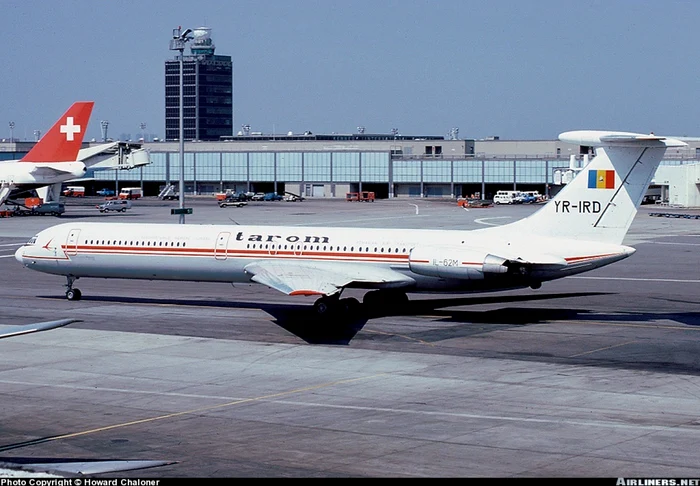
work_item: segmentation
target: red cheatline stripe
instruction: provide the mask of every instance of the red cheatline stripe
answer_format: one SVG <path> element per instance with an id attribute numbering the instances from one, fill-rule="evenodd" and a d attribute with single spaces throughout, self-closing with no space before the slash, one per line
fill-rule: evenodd
<path id="1" fill-rule="evenodd" d="M 611 256 L 615 256 L 619 254 L 616 253 L 609 253 L 611 254 L 596 255 L 576 257 L 573 257 L 565 258 L 566 263 L 574 263 L 587 260 L 591 260 L 603 258 Z"/>
<path id="2" fill-rule="evenodd" d="M 293 260 L 308 259 L 331 261 L 386 263 L 399 263 L 407 261 L 408 255 L 402 254 L 385 254 L 377 253 L 369 254 L 334 252 L 307 251 L 298 254 L 294 251 L 286 250 L 251 250 L 247 249 L 223 251 L 222 250 L 195 248 L 159 247 L 102 246 L 88 245 L 83 245 L 76 247 L 72 245 L 62 245 L 62 250 L 71 253 L 73 257 L 76 254 L 117 255 L 166 256 L 198 257 L 243 258 L 280 258 Z"/>

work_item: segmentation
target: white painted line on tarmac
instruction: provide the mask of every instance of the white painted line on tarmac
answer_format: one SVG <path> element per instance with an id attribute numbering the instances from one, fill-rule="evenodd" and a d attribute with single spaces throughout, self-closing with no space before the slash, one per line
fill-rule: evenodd
<path id="1" fill-rule="evenodd" d="M 591 420 L 563 417 L 546 418 L 500 414 L 451 412 L 405 408 L 347 405 L 295 400 L 285 400 L 280 397 L 301 393 L 318 388 L 322 388 L 359 380 L 378 377 L 378 375 L 345 380 L 276 393 L 265 396 L 246 398 L 234 398 L 204 395 L 186 394 L 152 391 L 142 391 L 126 389 L 116 389 L 65 384 L 59 385 L 51 383 L 29 382 L 2 380 L 0 383 L 29 385 L 51 388 L 59 388 L 100 392 L 112 392 L 130 394 L 145 394 L 167 396 L 179 396 L 220 400 L 229 400 L 228 403 L 210 405 L 191 410 L 176 412 L 134 421 L 46 439 L 38 439 L 44 442 L 90 434 L 96 432 L 187 415 L 206 412 L 229 407 L 257 402 L 266 402 L 292 406 L 296 408 L 302 407 L 322 409 L 348 410 L 366 412 L 411 415 L 418 417 L 443 417 L 453 419 L 462 419 L 487 421 L 563 425 L 635 430 L 672 431 L 686 430 L 697 432 L 694 425 L 676 424 L 665 425 L 633 423 L 613 420 Z"/>
<path id="2" fill-rule="evenodd" d="M 688 243 L 668 242 L 652 242 L 650 243 L 661 245 L 666 245 L 685 246 L 700 246 L 700 243 Z"/>
<path id="3" fill-rule="evenodd" d="M 0 256 L 0 258 L 10 258 L 14 257 L 14 254 L 10 254 L 12 255 L 4 255 Z"/>
<path id="4" fill-rule="evenodd" d="M 499 217 L 492 217 L 475 219 L 474 221 L 479 224 L 487 225 L 492 226 L 497 226 L 500 224 L 486 222 L 487 220 L 500 219 L 504 219 L 512 218 L 509 216 L 501 216 Z"/>
<path id="5" fill-rule="evenodd" d="M 571 276 L 566 278 L 578 279 L 601 280 L 633 281 L 648 282 L 676 283 L 700 283 L 700 280 L 674 279 L 645 278 L 637 278 L 615 277 L 602 277 L 580 276 Z"/>
<path id="6" fill-rule="evenodd" d="M 330 225 L 342 223 L 359 222 L 365 222 L 370 221 L 372 222 L 380 220 L 395 220 L 404 218 L 409 217 L 414 219 L 415 215 L 405 216 L 398 215 L 396 216 L 384 217 L 380 218 L 370 217 L 371 218 L 352 219 L 334 220 L 330 221 L 310 222 L 305 222 L 289 225 L 292 226 L 309 226 L 326 225 Z M 419 217 L 426 217 L 430 215 L 419 215 Z"/>
<path id="7" fill-rule="evenodd" d="M 22 246 L 26 243 L 24 242 L 16 242 L 18 243 L 4 244 L 0 244 L 0 247 L 11 246 Z"/>

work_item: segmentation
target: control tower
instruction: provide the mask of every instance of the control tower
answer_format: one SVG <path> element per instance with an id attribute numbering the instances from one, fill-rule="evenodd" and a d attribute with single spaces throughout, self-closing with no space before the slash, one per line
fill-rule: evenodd
<path id="1" fill-rule="evenodd" d="M 200 27 L 192 31 L 193 38 L 190 43 L 191 55 L 183 55 L 183 68 L 184 140 L 218 141 L 221 136 L 231 136 L 233 132 L 233 64 L 230 56 L 215 55 L 215 46 L 211 37 L 211 29 L 207 27 Z M 170 141 L 179 139 L 179 112 L 180 58 L 179 53 L 174 59 L 165 61 L 165 139 Z"/>

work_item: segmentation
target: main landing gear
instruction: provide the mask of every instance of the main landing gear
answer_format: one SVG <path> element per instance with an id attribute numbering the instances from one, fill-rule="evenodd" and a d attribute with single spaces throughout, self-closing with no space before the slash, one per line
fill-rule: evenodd
<path id="1" fill-rule="evenodd" d="M 351 318 L 358 314 L 361 309 L 375 311 L 381 309 L 399 309 L 410 301 L 405 292 L 398 290 L 390 289 L 392 290 L 376 290 L 368 292 L 364 296 L 362 306 L 356 298 L 345 298 L 341 299 L 339 294 L 321 297 L 314 304 L 314 311 L 319 316 L 324 316 L 336 315 Z"/>
<path id="2" fill-rule="evenodd" d="M 328 316 L 334 314 L 351 317 L 357 314 L 361 305 L 358 300 L 354 298 L 346 298 L 340 299 L 340 294 L 330 296 L 325 296 L 318 299 L 314 304 L 314 311 L 319 316 Z"/>
<path id="3" fill-rule="evenodd" d="M 66 276 L 67 280 L 66 286 L 66 298 L 71 301 L 76 300 L 74 301 L 80 300 L 82 295 L 80 290 L 76 288 L 73 288 L 73 284 L 77 277 L 70 276 Z"/>
<path id="4" fill-rule="evenodd" d="M 367 292 L 363 298 L 363 304 L 367 307 L 378 309 L 384 307 L 389 307 L 398 308 L 403 305 L 406 305 L 409 301 L 406 293 L 400 290 L 395 290 L 376 290 Z"/>

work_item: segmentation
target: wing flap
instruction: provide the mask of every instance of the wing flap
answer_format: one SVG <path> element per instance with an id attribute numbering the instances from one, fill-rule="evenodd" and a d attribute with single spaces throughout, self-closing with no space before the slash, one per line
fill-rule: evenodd
<path id="1" fill-rule="evenodd" d="M 414 280 L 390 268 L 349 263 L 323 262 L 271 261 L 262 261 L 249 264 L 245 267 L 245 271 L 252 275 L 251 280 L 277 290 L 288 295 L 332 295 L 349 286 L 357 287 L 378 288 L 403 287 L 415 284 Z"/>

